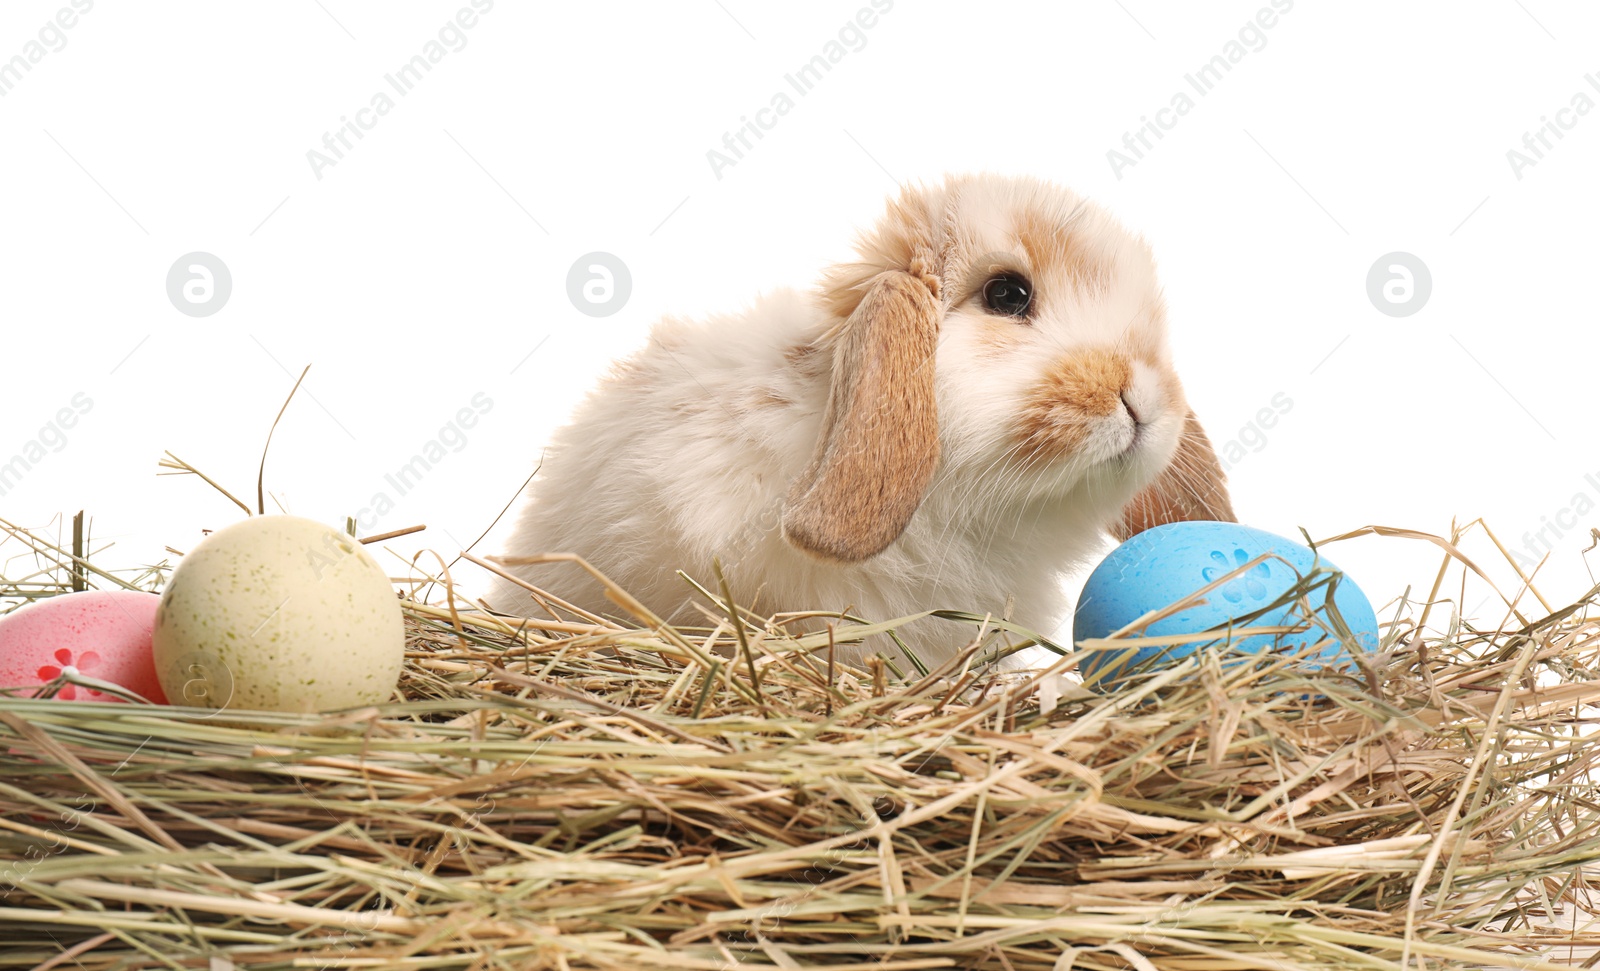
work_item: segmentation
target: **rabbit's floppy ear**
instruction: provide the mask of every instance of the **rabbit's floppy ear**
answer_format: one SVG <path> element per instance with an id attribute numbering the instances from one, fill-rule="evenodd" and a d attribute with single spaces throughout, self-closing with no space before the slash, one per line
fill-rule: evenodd
<path id="1" fill-rule="evenodd" d="M 829 395 L 815 452 L 808 466 L 793 480 L 782 514 L 783 538 L 804 551 L 833 561 L 858 562 L 880 553 L 900 535 L 919 506 L 939 460 L 940 451 L 936 410 L 934 357 L 943 309 L 938 298 L 939 280 L 930 274 L 889 270 L 872 278 L 854 311 L 831 333 L 832 355 Z"/>
<path id="2" fill-rule="evenodd" d="M 1226 485 L 1225 476 L 1211 443 L 1191 410 L 1187 415 L 1176 453 L 1170 463 L 1155 482 L 1140 492 L 1124 507 L 1120 519 L 1112 525 L 1111 531 L 1120 542 L 1154 526 L 1178 521 L 1197 520 L 1237 521 Z"/>

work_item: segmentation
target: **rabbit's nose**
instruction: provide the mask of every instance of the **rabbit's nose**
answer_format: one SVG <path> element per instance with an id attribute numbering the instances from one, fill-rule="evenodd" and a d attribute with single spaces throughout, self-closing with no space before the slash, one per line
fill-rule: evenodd
<path id="1" fill-rule="evenodd" d="M 1131 393 L 1131 387 L 1125 387 L 1121 392 L 1120 398 L 1124 407 L 1136 425 L 1145 423 L 1139 411 L 1135 405 Z"/>

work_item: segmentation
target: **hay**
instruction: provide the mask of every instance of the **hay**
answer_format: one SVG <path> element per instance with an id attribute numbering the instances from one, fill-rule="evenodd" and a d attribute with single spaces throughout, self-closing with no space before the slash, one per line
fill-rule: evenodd
<path id="1" fill-rule="evenodd" d="M 1591 912 L 1583 869 L 1600 857 L 1595 747 L 1586 737 L 1600 637 L 1594 599 L 1478 631 L 1444 607 L 1402 604 L 1381 655 L 1359 672 L 1307 675 L 1285 661 L 1227 668 L 1210 652 L 1100 696 L 1054 674 L 990 674 L 980 664 L 1024 635 L 994 633 L 955 665 L 904 673 L 832 660 L 826 632 L 797 638 L 723 601 L 706 630 L 614 623 L 571 610 L 541 591 L 550 619 L 522 631 L 451 596 L 447 573 L 405 582 L 409 656 L 396 701 L 329 719 L 229 712 L 226 726 L 199 709 L 17 698 L 0 700 L 0 967 L 149 968 L 958 968 L 1002 971 L 1550 967 L 1596 939 L 1552 926 Z M 59 545 L 13 530 L 47 566 L 69 563 Z M 962 622 L 949 613 L 903 624 L 908 643 L 926 625 Z M 878 629 L 840 620 L 835 642 Z"/>

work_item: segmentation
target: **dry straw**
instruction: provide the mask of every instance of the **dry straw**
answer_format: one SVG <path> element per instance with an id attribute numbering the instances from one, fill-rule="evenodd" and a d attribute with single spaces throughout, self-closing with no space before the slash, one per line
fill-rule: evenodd
<path id="1" fill-rule="evenodd" d="M 1352 673 L 1306 673 L 1287 659 L 1230 668 L 1209 651 L 1100 695 L 1054 673 L 990 674 L 983 663 L 1026 639 L 997 622 L 947 613 L 901 624 L 907 646 L 929 625 L 963 623 L 988 632 L 962 659 L 930 671 L 844 664 L 828 646 L 880 629 L 840 618 L 833 630 L 797 637 L 727 601 L 719 577 L 707 578 L 707 627 L 670 629 L 616 589 L 622 623 L 567 608 L 554 590 L 532 596 L 542 619 L 518 627 L 456 598 L 445 573 L 405 580 L 409 659 L 394 702 L 326 719 L 166 707 L 0 698 L 0 968 L 696 969 L 783 968 L 1207 971 L 1571 966 L 1596 941 L 1570 928 L 1590 912 L 1584 869 L 1600 856 L 1600 817 L 1587 724 L 1597 692 L 1595 596 L 1559 610 L 1514 603 L 1493 631 L 1466 623 L 1431 594 L 1387 624 L 1383 652 Z M 0 562 L 0 595 L 42 596 L 70 588 L 73 556 L 62 544 L 0 523 L 25 553 Z M 76 571 L 93 587 L 125 581 L 91 564 Z"/>

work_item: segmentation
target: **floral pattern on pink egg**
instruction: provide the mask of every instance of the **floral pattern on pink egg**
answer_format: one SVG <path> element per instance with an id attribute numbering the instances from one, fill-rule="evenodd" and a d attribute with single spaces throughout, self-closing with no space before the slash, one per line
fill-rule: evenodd
<path id="1" fill-rule="evenodd" d="M 100 666 L 100 655 L 93 650 L 85 651 L 75 659 L 73 650 L 62 648 L 53 652 L 58 665 L 44 665 L 39 668 L 37 675 L 41 682 L 47 682 L 53 680 L 65 671 L 77 671 L 93 677 Z M 76 698 L 77 685 L 67 684 L 55 696 L 65 700 L 72 700 Z M 115 696 L 108 696 L 96 689 L 86 689 L 88 696 L 96 700 Z"/>
<path id="2" fill-rule="evenodd" d="M 151 633 L 160 596 L 149 593 L 117 590 L 80 592 L 47 598 L 0 617 L 0 688 L 16 690 L 20 696 L 33 697 L 39 688 L 70 672 L 121 686 L 155 703 L 168 703 L 156 674 L 151 648 Z M 70 683 L 61 687 L 54 697 L 71 701 L 122 701 L 117 695 Z"/>

